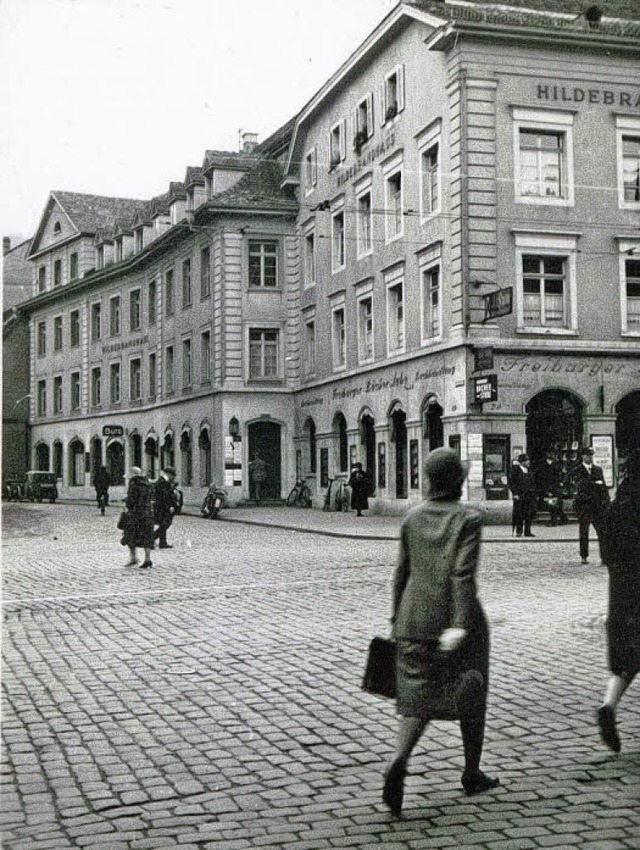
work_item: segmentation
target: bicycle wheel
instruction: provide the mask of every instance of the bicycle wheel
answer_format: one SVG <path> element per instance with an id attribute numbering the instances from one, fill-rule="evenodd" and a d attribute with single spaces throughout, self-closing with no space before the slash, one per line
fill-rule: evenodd
<path id="1" fill-rule="evenodd" d="M 286 503 L 287 506 L 295 506 L 297 500 L 299 495 L 299 490 L 296 485 L 290 492 L 287 498 Z"/>
<path id="2" fill-rule="evenodd" d="M 300 494 L 298 500 L 298 504 L 303 508 L 310 508 L 312 505 L 312 501 L 311 492 L 308 486 L 304 485 L 301 489 Z"/>

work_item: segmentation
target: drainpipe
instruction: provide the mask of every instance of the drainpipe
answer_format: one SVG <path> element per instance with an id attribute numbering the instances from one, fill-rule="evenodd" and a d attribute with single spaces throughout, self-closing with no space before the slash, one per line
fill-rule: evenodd
<path id="1" fill-rule="evenodd" d="M 469 225 L 468 161 L 468 141 L 467 137 L 468 125 L 468 104 L 467 73 L 466 69 L 462 69 L 460 73 L 461 80 L 460 99 L 460 130 L 461 204 L 461 284 L 462 288 L 461 295 L 463 334 L 463 342 L 467 344 L 470 321 L 469 292 L 469 254 L 468 247 Z"/>

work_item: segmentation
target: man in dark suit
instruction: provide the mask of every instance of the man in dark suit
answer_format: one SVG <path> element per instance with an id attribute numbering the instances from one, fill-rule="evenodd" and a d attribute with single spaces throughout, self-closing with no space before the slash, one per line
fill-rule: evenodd
<path id="1" fill-rule="evenodd" d="M 599 538 L 601 526 L 609 499 L 609 495 L 605 481 L 602 468 L 593 464 L 593 449 L 586 447 L 581 451 L 581 461 L 574 470 L 573 477 L 576 493 L 574 500 L 574 507 L 579 523 L 579 545 L 582 564 L 588 564 L 589 548 L 589 528 L 592 523 Z"/>
<path id="2" fill-rule="evenodd" d="M 539 469 L 536 478 L 539 490 L 539 494 L 542 505 L 549 510 L 551 526 L 567 523 L 567 519 L 563 509 L 561 485 L 561 469 L 552 451 L 547 451 L 544 464 Z"/>
<path id="3" fill-rule="evenodd" d="M 157 528 L 154 535 L 154 539 L 158 539 L 159 543 L 159 548 L 172 548 L 171 544 L 167 543 L 166 533 L 172 522 L 176 505 L 173 486 L 173 482 L 175 471 L 171 468 L 166 468 L 161 473 L 155 487 L 155 507 L 154 512 Z"/>
<path id="4" fill-rule="evenodd" d="M 530 460 L 527 454 L 520 454 L 513 464 L 508 477 L 508 486 L 512 493 L 513 505 L 512 525 L 518 537 L 523 536 L 523 528 L 525 537 L 535 537 L 530 530 L 536 507 L 536 488 L 533 476 L 530 470 Z"/>

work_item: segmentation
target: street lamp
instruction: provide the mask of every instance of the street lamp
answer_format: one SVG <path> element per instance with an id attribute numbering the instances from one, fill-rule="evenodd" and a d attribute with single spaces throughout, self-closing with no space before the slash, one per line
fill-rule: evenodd
<path id="1" fill-rule="evenodd" d="M 234 442 L 237 441 L 240 432 L 239 423 L 238 419 L 234 415 L 229 421 L 229 434 L 232 438 Z"/>

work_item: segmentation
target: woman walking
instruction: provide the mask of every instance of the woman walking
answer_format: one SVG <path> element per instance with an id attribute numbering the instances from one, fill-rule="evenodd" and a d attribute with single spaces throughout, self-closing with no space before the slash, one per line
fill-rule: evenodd
<path id="1" fill-rule="evenodd" d="M 144 548 L 145 557 L 140 569 L 150 568 L 152 564 L 150 554 L 154 544 L 154 519 L 152 503 L 152 487 L 147 478 L 143 476 L 141 469 L 133 466 L 130 471 L 130 478 L 125 503 L 127 510 L 127 517 L 121 543 L 129 547 L 130 555 L 130 561 L 124 566 L 133 566 L 137 564 L 136 547 Z"/>
<path id="2" fill-rule="evenodd" d="M 621 744 L 616 725 L 616 710 L 620 700 L 640 669 L 640 450 L 635 450 L 627 461 L 625 477 L 618 489 L 617 494 L 608 511 L 601 532 L 601 554 L 609 574 L 609 588 L 607 630 L 608 658 L 611 675 L 605 688 L 603 703 L 597 714 L 598 725 L 603 742 L 614 752 L 620 752 Z"/>
<path id="3" fill-rule="evenodd" d="M 489 637 L 488 626 L 476 592 L 475 577 L 478 563 L 482 517 L 476 509 L 459 504 L 465 472 L 456 452 L 441 447 L 428 455 L 424 467 L 429 486 L 428 501 L 412 510 L 402 525 L 399 563 L 395 574 L 392 619 L 397 646 L 397 708 L 400 716 L 397 751 L 385 774 L 383 800 L 394 815 L 399 816 L 402 808 L 404 783 L 409 757 L 431 719 L 459 719 L 463 742 L 465 765 L 461 783 L 468 796 L 497 787 L 500 781 L 480 771 L 484 734 L 489 661 Z"/>

